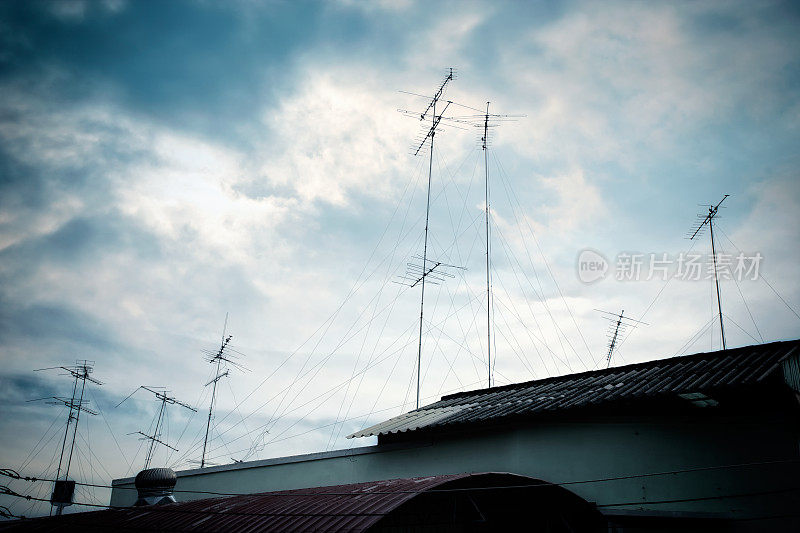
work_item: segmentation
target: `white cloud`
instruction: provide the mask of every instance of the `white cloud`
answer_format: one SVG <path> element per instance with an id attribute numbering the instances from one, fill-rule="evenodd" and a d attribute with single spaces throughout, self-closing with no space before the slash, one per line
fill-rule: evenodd
<path id="1" fill-rule="evenodd" d="M 397 189 L 396 176 L 407 164 L 406 149 L 408 130 L 401 116 L 395 110 L 384 85 L 364 74 L 363 70 L 352 68 L 327 69 L 319 65 L 300 70 L 296 84 L 298 91 L 264 112 L 262 121 L 271 131 L 271 138 L 262 146 L 260 175 L 275 186 L 287 186 L 306 202 L 321 201 L 345 207 L 351 194 L 389 198 Z"/>
<path id="2" fill-rule="evenodd" d="M 586 180 L 583 169 L 576 169 L 564 175 L 542 179 L 542 184 L 556 193 L 557 200 L 544 207 L 544 212 L 548 214 L 548 226 L 551 231 L 560 232 L 564 231 L 569 232 L 596 221 L 602 216 L 608 213 L 599 189 L 596 185 Z"/>
<path id="3" fill-rule="evenodd" d="M 688 131 L 727 115 L 758 116 L 775 112 L 782 104 L 780 91 L 773 90 L 795 55 L 770 28 L 733 9 L 728 12 L 716 4 L 688 5 L 603 2 L 582 4 L 553 23 L 532 29 L 526 38 L 513 42 L 502 52 L 500 75 L 513 87 L 519 107 L 535 110 L 526 121 L 527 151 L 532 157 L 567 158 L 571 164 L 593 161 L 613 161 L 631 168 L 641 164 L 642 146 L 649 147 L 648 155 L 669 153 Z M 730 17 L 738 31 L 706 31 L 698 20 L 705 16 Z"/>

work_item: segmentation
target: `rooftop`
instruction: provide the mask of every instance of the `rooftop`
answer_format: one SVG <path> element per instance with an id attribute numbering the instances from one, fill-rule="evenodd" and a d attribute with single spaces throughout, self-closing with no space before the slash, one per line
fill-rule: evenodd
<path id="1" fill-rule="evenodd" d="M 718 402 L 710 394 L 736 390 L 778 379 L 799 389 L 800 339 L 684 356 L 536 380 L 444 396 L 440 401 L 400 415 L 352 434 L 348 438 L 386 435 L 471 424 L 491 423 L 514 417 L 531 416 L 570 411 L 594 407 L 626 404 L 644 399 L 679 398 L 698 407 L 712 407 Z"/>
<path id="2" fill-rule="evenodd" d="M 566 514 L 573 526 L 596 524 L 601 516 L 592 506 L 564 488 L 529 477 L 506 473 L 487 472 L 483 473 L 467 473 L 396 479 L 253 494 L 239 494 L 193 501 L 70 514 L 0 523 L 0 531 L 38 531 L 42 532 L 102 530 L 228 532 L 294 531 L 339 532 L 393 531 L 420 530 L 420 526 L 432 527 L 429 523 L 449 525 L 473 526 L 476 521 L 484 523 L 488 530 L 506 530 L 507 527 L 490 527 L 534 516 L 541 520 L 543 514 L 557 510 Z M 461 498 L 456 506 L 455 497 Z"/>

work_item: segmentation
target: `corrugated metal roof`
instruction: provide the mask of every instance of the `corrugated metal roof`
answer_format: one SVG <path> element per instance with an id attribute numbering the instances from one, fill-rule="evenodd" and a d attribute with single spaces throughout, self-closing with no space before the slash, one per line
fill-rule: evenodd
<path id="1" fill-rule="evenodd" d="M 508 473 L 465 473 L 378 481 L 353 484 L 224 497 L 161 505 L 70 514 L 0 524 L 0 529 L 51 532 L 68 530 L 105 531 L 113 530 L 225 532 L 302 531 L 329 532 L 333 531 L 362 532 L 374 525 L 382 518 L 416 496 L 434 488 L 445 489 L 452 482 L 459 481 L 459 487 L 487 487 L 526 484 L 548 484 L 535 479 Z M 577 501 L 576 497 L 559 487 Z"/>
<path id="2" fill-rule="evenodd" d="M 397 433 L 461 424 L 471 424 L 497 420 L 514 416 L 526 416 L 563 411 L 618 402 L 737 387 L 759 383 L 777 372 L 781 373 L 781 363 L 800 351 L 800 339 L 745 347 L 723 351 L 703 353 L 531 381 L 523 383 L 461 393 L 443 397 L 440 401 L 351 434 L 348 438 Z"/>
<path id="3" fill-rule="evenodd" d="M 471 404 L 465 404 L 438 408 L 433 407 L 417 410 L 402 414 L 361 432 L 351 435 L 347 438 L 367 436 L 377 434 L 376 431 L 383 433 L 392 433 L 403 432 L 417 429 L 423 427 L 432 425 L 439 421 L 454 415 L 464 409 L 471 407 Z M 366 433 L 366 431 L 373 431 L 373 433 Z"/>

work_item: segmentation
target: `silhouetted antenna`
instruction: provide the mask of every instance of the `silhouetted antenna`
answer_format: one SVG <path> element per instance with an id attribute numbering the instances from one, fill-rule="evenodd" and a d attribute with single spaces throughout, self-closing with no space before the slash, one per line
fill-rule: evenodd
<path id="1" fill-rule="evenodd" d="M 484 113 L 480 110 L 459 104 L 455 104 L 474 111 L 478 111 L 482 114 L 448 117 L 449 120 L 470 125 L 478 129 L 481 133 L 480 138 L 481 148 L 484 153 L 485 183 L 485 215 L 486 259 L 486 293 L 487 297 L 486 316 L 487 346 L 488 383 L 490 388 L 492 384 L 492 325 L 493 301 L 491 277 L 491 233 L 490 222 L 491 204 L 488 157 L 488 149 L 490 145 L 490 136 L 493 129 L 503 122 L 513 121 L 526 115 L 493 114 L 489 112 L 490 102 L 486 102 L 486 109 Z"/>
<path id="2" fill-rule="evenodd" d="M 445 78 L 436 91 L 423 112 L 418 115 L 421 122 L 430 117 L 430 126 L 414 151 L 414 156 L 418 155 L 423 146 L 429 141 L 430 152 L 429 157 L 429 172 L 428 177 L 426 211 L 424 235 L 424 244 L 421 264 L 417 267 L 412 267 L 412 271 L 416 270 L 418 277 L 412 286 L 419 284 L 421 288 L 417 374 L 417 384 L 416 405 L 419 409 L 422 343 L 425 289 L 426 279 L 442 263 L 429 263 L 427 256 L 430 210 L 430 200 L 434 139 L 444 112 L 452 102 L 447 102 L 443 110 L 437 115 L 437 105 L 443 94 L 447 84 L 454 79 L 454 72 L 451 67 Z"/>
<path id="3" fill-rule="evenodd" d="M 168 391 L 159 389 L 165 389 L 162 387 L 158 387 L 140 386 L 114 407 L 118 407 L 123 403 L 134 395 L 138 391 L 143 389 L 154 394 L 156 398 L 161 403 L 157 417 L 155 426 L 152 436 L 139 431 L 128 434 L 131 435 L 137 434 L 142 436 L 141 440 L 149 440 L 150 442 L 145 460 L 144 469 L 148 468 L 153 457 L 156 444 L 160 444 L 178 452 L 178 450 L 162 441 L 160 432 L 165 414 L 167 404 L 180 406 L 197 413 L 197 410 L 185 403 L 179 401 L 175 398 L 168 395 Z"/>
<path id="4" fill-rule="evenodd" d="M 723 315 L 721 309 L 721 301 L 719 285 L 719 279 L 717 269 L 717 258 L 715 250 L 715 242 L 713 228 L 713 221 L 717 214 L 720 206 L 729 195 L 725 194 L 718 204 L 708 206 L 708 213 L 704 215 L 702 214 L 698 215 L 698 224 L 689 238 L 691 241 L 699 235 L 704 227 L 708 225 L 710 232 L 712 251 L 712 260 L 713 264 L 717 298 L 721 338 L 723 350 L 726 350 L 726 343 L 723 320 Z"/>
<path id="5" fill-rule="evenodd" d="M 99 385 L 103 385 L 100 381 L 90 376 L 93 371 L 93 361 L 82 360 L 77 362 L 73 367 L 62 366 L 39 369 L 34 371 L 52 370 L 57 369 L 66 371 L 65 375 L 69 375 L 74 378 L 72 394 L 70 398 L 53 396 L 29 401 L 39 401 L 43 400 L 52 405 L 62 405 L 68 407 L 68 417 L 61 450 L 53 493 L 51 497 L 51 514 L 52 507 L 56 507 L 56 515 L 62 514 L 64 507 L 72 504 L 72 499 L 74 492 L 74 482 L 68 479 L 75 446 L 78 425 L 81 411 L 96 416 L 97 412 L 85 406 L 90 400 L 84 400 L 84 394 L 87 381 Z M 66 445 L 73 419 L 74 421 L 71 443 L 65 465 L 64 458 L 66 451 Z M 61 466 L 65 466 L 63 479 L 61 479 Z M 78 385 L 80 381 L 80 393 L 78 393 Z"/>
<path id="6" fill-rule="evenodd" d="M 594 310 L 609 316 L 602 317 L 611 322 L 608 332 L 608 339 L 609 339 L 607 355 L 607 368 L 610 367 L 611 361 L 619 336 L 627 332 L 628 328 L 635 328 L 641 325 L 649 325 L 647 323 L 629 318 L 624 316 L 624 310 L 617 314 L 606 311 L 596 309 Z"/>
<path id="7" fill-rule="evenodd" d="M 488 384 L 490 389 L 492 384 L 491 333 L 491 311 L 492 303 L 490 257 L 491 240 L 490 235 L 490 206 L 489 183 L 488 160 L 489 105 L 491 103 L 487 101 L 482 140 L 482 149 L 484 153 L 485 173 L 485 221 L 486 253 L 486 279 L 487 301 L 487 352 L 488 374 Z"/>
<path id="8" fill-rule="evenodd" d="M 212 380 L 205 384 L 205 386 L 212 385 L 212 392 L 202 453 L 199 467 L 203 468 L 206 463 L 205 457 L 207 448 L 207 444 L 210 433 L 210 424 L 213 417 L 213 412 L 216 395 L 216 387 L 220 379 L 229 375 L 229 371 L 225 366 L 230 365 L 242 370 L 247 370 L 244 366 L 234 360 L 238 357 L 230 352 L 233 352 L 242 357 L 242 353 L 232 349 L 229 345 L 233 335 L 226 336 L 228 319 L 228 313 L 226 313 L 220 348 L 214 352 L 206 352 L 206 360 L 210 363 L 216 365 L 215 376 Z"/>
<path id="9" fill-rule="evenodd" d="M 493 297 L 491 287 L 491 280 L 490 257 L 491 248 L 490 215 L 491 206 L 490 199 L 490 187 L 489 176 L 488 153 L 490 128 L 497 126 L 500 121 L 512 120 L 523 115 L 506 115 L 490 114 L 489 111 L 490 102 L 486 102 L 486 111 L 483 117 L 483 134 L 481 138 L 481 144 L 484 155 L 485 179 L 485 221 L 486 253 L 486 277 L 487 299 L 487 347 L 488 379 L 489 387 L 492 387 L 492 362 L 491 321 L 493 302 Z M 480 127 L 480 121 L 475 126 Z M 463 117 L 465 121 L 469 117 Z"/>

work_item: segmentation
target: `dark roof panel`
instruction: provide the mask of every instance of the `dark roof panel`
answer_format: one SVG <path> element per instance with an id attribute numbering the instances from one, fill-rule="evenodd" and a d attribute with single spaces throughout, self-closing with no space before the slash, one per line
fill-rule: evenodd
<path id="1" fill-rule="evenodd" d="M 143 507 L 122 508 L 0 523 L 0 530 L 50 532 L 65 531 L 185 531 L 208 532 L 222 531 L 236 533 L 277 531 L 290 532 L 364 532 L 405 503 L 424 493 L 437 490 L 481 488 L 540 485 L 553 487 L 559 496 L 581 504 L 585 512 L 589 508 L 587 504 L 566 490 L 529 477 L 506 473 L 462 473 L 456 474 L 375 481 L 335 486 L 319 487 L 255 494 L 247 494 Z"/>
<path id="2" fill-rule="evenodd" d="M 516 416 L 525 416 L 569 410 L 645 398 L 654 398 L 685 393 L 733 388 L 760 383 L 779 371 L 782 362 L 800 351 L 800 339 L 670 358 L 606 369 L 579 373 L 445 396 L 439 401 L 352 434 L 348 438 L 399 433 L 463 424 L 480 423 Z"/>

